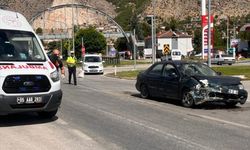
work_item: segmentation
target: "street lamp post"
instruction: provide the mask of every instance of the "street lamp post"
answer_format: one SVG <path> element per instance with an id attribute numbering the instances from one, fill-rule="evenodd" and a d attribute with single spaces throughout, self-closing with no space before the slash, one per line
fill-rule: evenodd
<path id="1" fill-rule="evenodd" d="M 211 16 L 210 12 L 211 10 L 211 0 L 208 0 L 208 66 L 211 67 L 211 18 L 210 20 Z"/>
<path id="2" fill-rule="evenodd" d="M 154 15 L 149 15 L 146 17 L 150 17 L 151 19 L 151 37 L 152 51 L 152 63 L 155 63 L 155 49 L 154 34 L 154 20 L 153 22 L 154 18 Z"/>
<path id="3" fill-rule="evenodd" d="M 155 63 L 156 57 L 156 35 L 155 31 L 156 33 L 155 28 L 155 7 L 156 1 L 154 0 L 152 0 L 153 12 L 152 21 L 151 19 L 152 27 L 152 55 L 153 53 L 152 58 L 152 63 Z"/>
<path id="4" fill-rule="evenodd" d="M 229 47 L 229 17 L 227 15 L 227 32 L 226 30 L 227 38 L 227 44 L 226 42 L 227 50 L 225 51 L 228 51 Z"/>
<path id="5" fill-rule="evenodd" d="M 72 1 L 72 50 L 75 54 L 75 42 L 74 33 L 75 35 L 74 30 L 74 11 L 73 7 L 74 9 L 73 4 L 73 0 Z"/>

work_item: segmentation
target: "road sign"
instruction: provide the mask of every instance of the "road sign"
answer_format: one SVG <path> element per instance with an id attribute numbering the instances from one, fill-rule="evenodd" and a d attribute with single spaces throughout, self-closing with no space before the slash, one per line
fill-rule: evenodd
<path id="1" fill-rule="evenodd" d="M 164 44 L 163 47 L 163 53 L 165 54 L 169 54 L 170 52 L 170 48 L 169 44 Z"/>

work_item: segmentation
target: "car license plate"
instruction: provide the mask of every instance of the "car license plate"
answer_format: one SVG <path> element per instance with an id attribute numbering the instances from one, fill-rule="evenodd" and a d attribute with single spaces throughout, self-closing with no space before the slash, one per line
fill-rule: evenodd
<path id="1" fill-rule="evenodd" d="M 228 92 L 229 94 L 233 94 L 237 95 L 238 94 L 238 90 L 229 89 Z"/>
<path id="2" fill-rule="evenodd" d="M 17 97 L 16 102 L 17 100 L 17 104 L 27 104 L 42 103 L 43 102 L 42 97 L 38 96 L 33 96 L 29 97 Z"/>
<path id="3" fill-rule="evenodd" d="M 90 70 L 90 72 L 98 72 L 98 70 Z"/>

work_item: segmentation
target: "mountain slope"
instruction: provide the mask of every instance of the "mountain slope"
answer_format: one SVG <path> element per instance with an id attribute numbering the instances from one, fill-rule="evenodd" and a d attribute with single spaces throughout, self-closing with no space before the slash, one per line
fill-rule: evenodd
<path id="1" fill-rule="evenodd" d="M 200 0 L 156 0 L 155 10 L 155 14 L 156 14 L 162 18 L 165 19 L 172 17 L 176 18 L 183 19 L 188 16 L 194 17 L 196 16 L 200 16 L 201 14 L 201 4 Z M 250 13 L 250 0 L 215 0 L 211 1 L 211 10 L 214 15 L 215 15 L 222 16 L 220 15 L 229 16 L 240 16 L 245 15 Z M 152 14 L 153 10 L 153 9 L 152 5 L 149 5 L 144 12 L 144 14 Z"/>

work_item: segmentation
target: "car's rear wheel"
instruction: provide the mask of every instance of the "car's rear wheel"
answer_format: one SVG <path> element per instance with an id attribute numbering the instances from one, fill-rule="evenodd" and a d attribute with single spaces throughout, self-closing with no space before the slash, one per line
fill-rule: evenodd
<path id="1" fill-rule="evenodd" d="M 140 94 L 142 98 L 146 98 L 145 99 L 150 97 L 150 95 L 147 87 L 146 84 L 142 84 L 140 87 Z"/>
<path id="2" fill-rule="evenodd" d="M 49 118 L 47 119 L 53 118 L 56 114 L 58 110 L 57 108 L 56 110 L 50 111 L 46 111 L 38 112 L 38 115 L 43 118 Z"/>
<path id="3" fill-rule="evenodd" d="M 186 90 L 185 89 L 182 96 L 182 100 L 181 101 L 183 106 L 186 107 L 190 108 L 194 106 L 195 104 L 194 105 L 194 100 L 191 94 L 190 95 L 190 91 Z"/>

